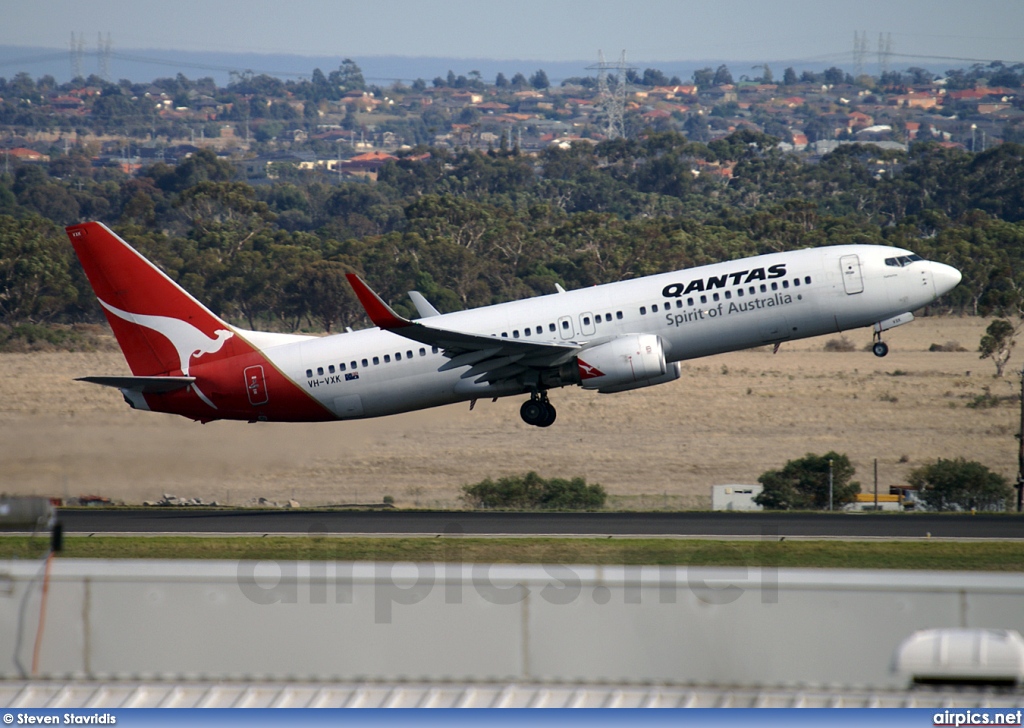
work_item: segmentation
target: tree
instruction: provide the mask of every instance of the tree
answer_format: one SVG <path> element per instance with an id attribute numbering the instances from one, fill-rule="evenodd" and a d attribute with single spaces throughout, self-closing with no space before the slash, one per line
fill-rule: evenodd
<path id="1" fill-rule="evenodd" d="M 709 137 L 709 129 L 708 124 L 703 116 L 696 114 L 689 114 L 683 125 L 683 130 L 689 140 L 694 141 L 707 141 Z"/>
<path id="2" fill-rule="evenodd" d="M 794 85 L 798 83 L 798 78 L 795 71 L 793 67 L 788 67 L 784 70 L 783 81 L 783 85 L 789 86 Z"/>
<path id="3" fill-rule="evenodd" d="M 320 260 L 307 267 L 299 277 L 289 286 L 294 312 L 316 319 L 328 334 L 332 331 L 335 324 L 350 325 L 356 320 L 361 310 L 345 277 L 350 268 L 339 262 Z"/>
<path id="4" fill-rule="evenodd" d="M 34 215 L 21 219 L 0 215 L 0 320 L 9 323 L 44 320 L 55 315 L 75 300 L 77 293 L 71 282 L 71 266 L 67 256 L 70 248 L 56 226 L 50 221 Z"/>
<path id="5" fill-rule="evenodd" d="M 962 510 L 1002 510 L 1013 500 L 1013 492 L 1006 478 L 989 470 L 986 466 L 974 461 L 968 461 L 961 457 L 953 460 L 938 459 L 935 463 L 915 469 L 908 478 L 908 483 L 919 490 L 922 500 L 931 508 L 939 511 Z"/>
<path id="6" fill-rule="evenodd" d="M 910 83 L 913 85 L 925 85 L 930 84 L 934 77 L 932 73 L 926 69 L 918 67 L 909 67 L 906 72 L 910 77 Z"/>
<path id="7" fill-rule="evenodd" d="M 207 149 L 201 149 L 173 168 L 159 162 L 146 170 L 146 175 L 154 179 L 157 187 L 168 192 L 182 192 L 205 181 L 221 182 L 233 179 L 236 173 L 234 165 L 229 161 L 218 158 L 215 153 Z"/>
<path id="8" fill-rule="evenodd" d="M 721 64 L 715 72 L 712 83 L 716 86 L 729 85 L 734 83 L 733 78 L 726 64 Z"/>
<path id="9" fill-rule="evenodd" d="M 538 69 L 530 78 L 530 83 L 534 88 L 539 90 L 548 88 L 550 85 L 548 77 L 543 69 Z"/>
<path id="10" fill-rule="evenodd" d="M 706 90 L 712 86 L 715 75 L 714 71 L 710 67 L 707 67 L 693 71 L 693 81 L 699 90 Z"/>
<path id="11" fill-rule="evenodd" d="M 337 99 L 337 94 L 332 93 L 334 90 L 326 77 L 320 68 L 315 68 L 312 74 L 311 83 L 313 100 L 316 101 L 331 98 Z"/>
<path id="12" fill-rule="evenodd" d="M 661 70 L 650 68 L 644 70 L 641 84 L 647 86 L 665 86 L 669 85 L 669 80 Z"/>
<path id="13" fill-rule="evenodd" d="M 498 71 L 495 81 L 495 87 L 502 89 L 509 87 L 509 82 L 504 73 Z"/>
<path id="14" fill-rule="evenodd" d="M 825 70 L 823 74 L 823 79 L 825 83 L 831 86 L 838 85 L 844 83 L 845 78 L 845 74 L 842 69 L 834 66 Z"/>
<path id="15" fill-rule="evenodd" d="M 1001 378 L 1016 342 L 1015 337 L 1017 330 L 1010 322 L 1004 319 L 996 319 L 990 323 L 986 330 L 985 335 L 981 338 L 978 350 L 981 354 L 980 359 L 991 358 L 996 368 L 996 377 Z"/>
<path id="16" fill-rule="evenodd" d="M 361 90 L 365 89 L 365 81 L 360 68 L 355 62 L 346 57 L 342 62 L 338 69 L 330 73 L 328 78 L 331 84 L 337 88 L 343 93 L 354 90 Z"/>
<path id="17" fill-rule="evenodd" d="M 828 509 L 830 504 L 829 493 L 829 480 L 830 462 L 832 473 L 832 504 L 835 509 L 853 500 L 860 489 L 859 483 L 850 481 L 855 471 L 846 455 L 832 451 L 821 456 L 809 453 L 805 457 L 787 462 L 781 470 L 773 470 L 763 473 L 758 479 L 765 489 L 755 498 L 755 502 L 768 509 L 787 510 Z"/>
<path id="18" fill-rule="evenodd" d="M 822 140 L 832 139 L 834 135 L 834 127 L 825 119 L 821 117 L 815 117 L 808 120 L 804 127 L 804 132 L 810 142 Z"/>

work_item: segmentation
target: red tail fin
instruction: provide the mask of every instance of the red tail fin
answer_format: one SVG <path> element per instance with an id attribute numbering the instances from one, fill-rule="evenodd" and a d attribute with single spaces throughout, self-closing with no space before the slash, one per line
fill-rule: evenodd
<path id="1" fill-rule="evenodd" d="M 66 231 L 134 375 L 188 374 L 191 359 L 210 355 L 203 363 L 232 355 L 238 340 L 230 326 L 221 320 L 119 237 L 101 223 L 91 222 L 67 227 Z"/>

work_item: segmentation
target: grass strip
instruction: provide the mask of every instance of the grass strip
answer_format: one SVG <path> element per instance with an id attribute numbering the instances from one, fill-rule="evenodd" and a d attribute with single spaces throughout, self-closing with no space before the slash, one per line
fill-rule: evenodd
<path id="1" fill-rule="evenodd" d="M 962 570 L 1024 572 L 1024 542 L 1014 541 L 803 541 L 732 541 L 665 539 L 471 538 L 257 537 L 134 537 L 66 537 L 60 558 L 208 559 L 471 562 L 494 563 L 548 563 L 614 565 L 643 564 L 652 565 L 763 566 L 827 568 Z M 45 554 L 47 540 L 39 537 L 1 536 L 0 558 L 35 558 Z"/>

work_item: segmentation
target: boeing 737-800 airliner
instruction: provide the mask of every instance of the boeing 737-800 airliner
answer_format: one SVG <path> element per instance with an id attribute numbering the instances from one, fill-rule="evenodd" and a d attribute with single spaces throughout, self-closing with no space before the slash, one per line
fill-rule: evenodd
<path id="1" fill-rule="evenodd" d="M 421 317 L 413 321 L 398 315 L 356 275 L 348 278 L 375 328 L 321 337 L 243 330 L 224 322 L 100 222 L 68 226 L 67 233 L 132 371 L 132 376 L 90 376 L 83 381 L 116 387 L 133 408 L 181 415 L 203 422 L 219 419 L 258 421 L 323 421 L 375 417 L 481 398 L 528 395 L 520 414 L 526 423 L 546 428 L 556 420 L 547 392 L 570 384 L 609 394 L 670 382 L 680 377 L 679 361 L 873 325 L 875 355 L 884 356 L 889 350 L 880 333 L 914 319 L 912 313 L 953 289 L 962 278 L 958 270 L 894 247 L 849 245 L 777 253 L 683 270 L 441 315 L 418 292 L 409 293 Z"/>

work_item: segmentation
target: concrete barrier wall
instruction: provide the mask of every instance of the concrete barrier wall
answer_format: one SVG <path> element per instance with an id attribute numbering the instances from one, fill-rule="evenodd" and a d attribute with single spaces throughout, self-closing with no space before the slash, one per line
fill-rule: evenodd
<path id="1" fill-rule="evenodd" d="M 513 681 L 903 687 L 908 678 L 892 672 L 892 658 L 898 644 L 918 628 L 975 627 L 1024 630 L 1024 575 L 991 573 L 660 567 L 516 566 L 508 565 L 194 561 L 116 561 L 57 559 L 52 568 L 39 660 L 39 677 L 107 679 L 191 679 Z M 0 679 L 29 676 L 40 617 L 42 570 L 39 562 L 0 562 Z"/>

